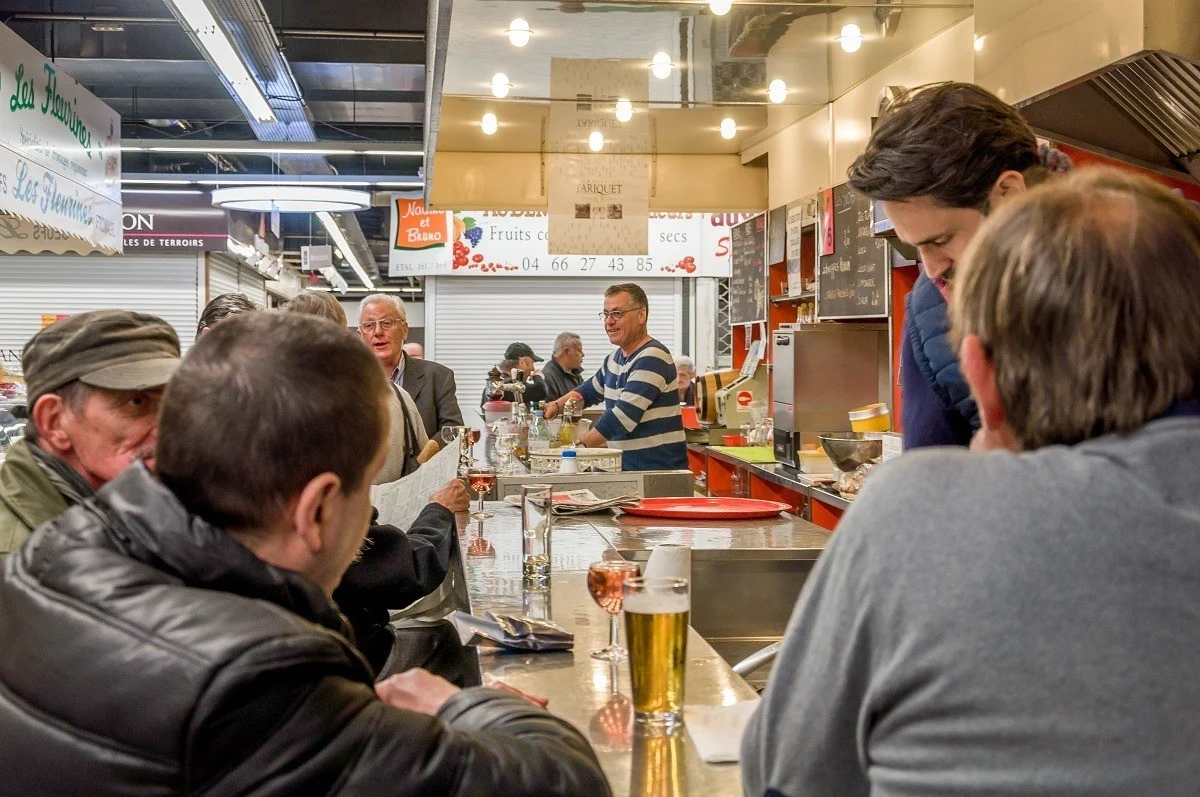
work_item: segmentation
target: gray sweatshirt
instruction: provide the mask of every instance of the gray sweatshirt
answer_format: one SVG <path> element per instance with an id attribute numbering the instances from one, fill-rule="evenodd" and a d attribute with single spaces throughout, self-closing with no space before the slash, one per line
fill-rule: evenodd
<path id="1" fill-rule="evenodd" d="M 844 518 L 800 597 L 762 704 L 743 738 L 744 784 L 747 795 L 1035 794 L 1200 794 L 1200 418 L 1158 420 L 1129 438 L 1105 437 L 1074 447 L 1052 447 L 1021 455 L 938 449 L 909 453 L 874 473 L 860 498 Z"/>

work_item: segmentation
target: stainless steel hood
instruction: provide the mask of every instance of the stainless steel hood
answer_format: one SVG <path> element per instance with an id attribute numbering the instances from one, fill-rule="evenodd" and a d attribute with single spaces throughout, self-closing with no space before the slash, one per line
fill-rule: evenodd
<path id="1" fill-rule="evenodd" d="M 1200 0 L 1124 0 L 1105 2 L 983 0 L 977 4 L 977 79 L 1020 108 L 1033 127 L 1043 135 L 1200 183 L 1200 15 Z"/>

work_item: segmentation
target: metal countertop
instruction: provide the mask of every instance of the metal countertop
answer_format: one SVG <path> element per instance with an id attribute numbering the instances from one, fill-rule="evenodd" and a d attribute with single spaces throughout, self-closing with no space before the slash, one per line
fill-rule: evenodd
<path id="1" fill-rule="evenodd" d="M 575 651 L 546 653 L 481 652 L 479 658 L 484 679 L 491 675 L 521 690 L 550 699 L 548 708 L 580 729 L 593 743 L 615 795 L 640 794 L 742 795 L 739 765 L 702 763 L 687 735 L 655 739 L 634 731 L 628 663 L 611 664 L 590 658 L 589 653 L 608 644 L 608 616 L 593 602 L 586 588 L 587 567 L 614 547 L 630 551 L 645 550 L 665 541 L 691 544 L 694 559 L 723 554 L 815 559 L 828 541 L 829 532 L 790 515 L 766 520 L 678 523 L 604 513 L 580 518 L 556 518 L 552 541 L 552 577 L 547 589 L 526 587 L 521 576 L 519 509 L 505 502 L 487 502 L 493 519 L 468 522 L 461 540 L 466 588 L 473 614 L 495 611 L 547 617 L 575 634 Z M 722 705 L 752 699 L 755 693 L 694 630 L 689 630 L 686 705 Z"/>

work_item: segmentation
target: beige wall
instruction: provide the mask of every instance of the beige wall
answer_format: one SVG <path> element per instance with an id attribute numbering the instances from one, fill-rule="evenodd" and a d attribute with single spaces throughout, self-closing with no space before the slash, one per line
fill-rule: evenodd
<path id="1" fill-rule="evenodd" d="M 772 136 L 748 148 L 743 154 L 743 162 L 755 161 L 765 153 L 768 157 L 768 181 L 769 207 L 776 207 L 845 181 L 846 171 L 865 145 L 883 89 L 896 85 L 912 87 L 932 82 L 949 80 L 972 81 L 974 77 L 973 19 L 968 18 L 955 24 L 866 77 L 822 109 L 784 128 Z M 836 59 L 851 58 L 855 55 L 837 52 L 833 71 L 837 71 Z"/>

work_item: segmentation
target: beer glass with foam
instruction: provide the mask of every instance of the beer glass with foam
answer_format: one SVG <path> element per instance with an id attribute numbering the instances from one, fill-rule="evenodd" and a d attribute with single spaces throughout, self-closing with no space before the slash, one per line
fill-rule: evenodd
<path id="1" fill-rule="evenodd" d="M 624 606 L 635 716 L 640 724 L 662 728 L 671 728 L 681 723 L 684 697 L 684 678 L 690 605 L 689 582 L 683 578 L 630 578 L 624 582 Z"/>

